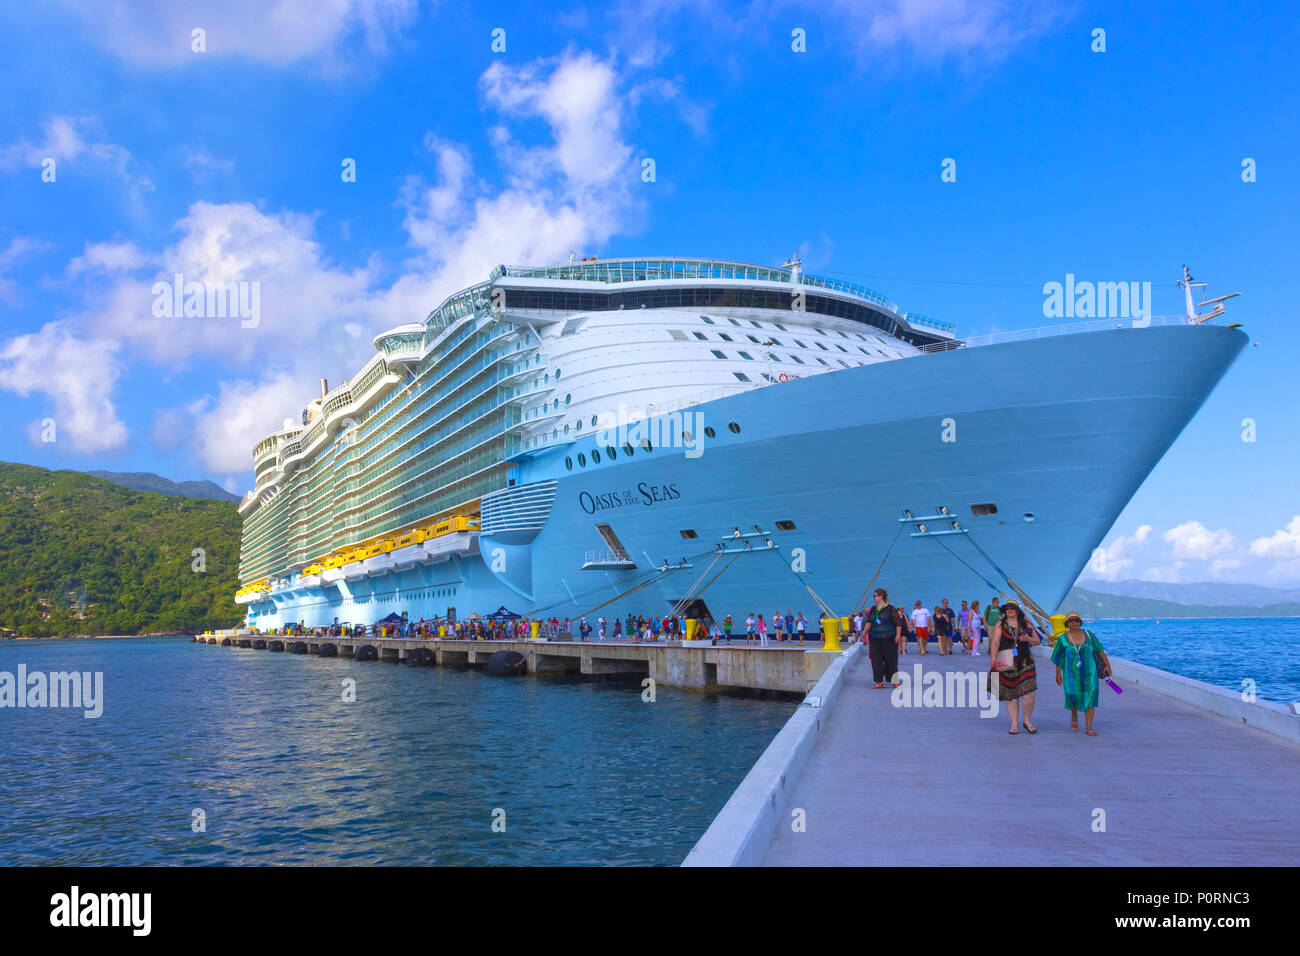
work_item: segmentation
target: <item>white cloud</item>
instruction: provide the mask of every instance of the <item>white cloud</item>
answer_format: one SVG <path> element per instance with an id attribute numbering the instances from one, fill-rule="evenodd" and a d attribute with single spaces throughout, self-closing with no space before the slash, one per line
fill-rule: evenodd
<path id="1" fill-rule="evenodd" d="M 1064 20 L 1067 12 L 1063 5 L 1053 2 L 1027 4 L 1004 0 L 841 0 L 833 0 L 831 8 L 846 19 L 852 36 L 858 37 L 859 46 L 890 58 L 902 51 L 921 60 L 937 61 L 952 57 L 963 59 L 1000 57 L 1014 47 Z"/>
<path id="2" fill-rule="evenodd" d="M 387 52 L 391 39 L 414 21 L 418 11 L 418 0 L 225 0 L 220 5 L 200 0 L 167 0 L 166 4 L 143 0 L 118 0 L 114 3 L 88 3 L 64 0 L 65 11 L 82 22 L 87 37 L 123 60 L 146 66 L 172 66 L 193 62 L 200 56 L 216 58 L 238 56 L 280 66 L 309 58 L 338 59 L 357 49 L 376 56 Z M 192 31 L 198 27 L 206 32 L 206 53 L 192 51 Z"/>
<path id="3" fill-rule="evenodd" d="M 1177 559 L 1208 560 L 1224 556 L 1232 552 L 1237 546 L 1236 537 L 1226 530 L 1212 531 L 1198 521 L 1188 521 L 1173 528 L 1163 534 L 1163 540 L 1172 545 L 1171 556 Z"/>
<path id="4" fill-rule="evenodd" d="M 192 416 L 194 424 L 193 444 L 199 463 L 215 472 L 227 474 L 250 470 L 252 449 L 258 440 L 281 427 L 286 416 L 294 417 L 289 410 L 302 407 L 312 394 L 310 372 L 299 373 L 284 373 L 257 381 L 222 382 L 216 396 L 207 396 L 191 404 L 187 410 Z"/>
<path id="5" fill-rule="evenodd" d="M 1295 515 L 1283 529 L 1275 531 L 1273 535 L 1256 539 L 1250 543 L 1249 550 L 1252 555 L 1259 557 L 1280 560 L 1300 560 L 1300 515 Z"/>
<path id="6" fill-rule="evenodd" d="M 236 163 L 233 159 L 219 159 L 211 155 L 206 149 L 200 148 L 188 150 L 184 163 L 185 167 L 191 170 L 196 182 L 207 182 L 213 173 L 232 174 Z"/>
<path id="7" fill-rule="evenodd" d="M 12 305 L 17 305 L 18 301 L 17 283 L 7 278 L 4 274 L 12 264 L 25 255 L 42 251 L 48 248 L 48 243 L 29 237 L 16 236 L 12 239 L 7 247 L 0 251 L 0 300 Z"/>
<path id="8" fill-rule="evenodd" d="M 112 396 L 120 372 L 117 343 L 101 339 L 81 340 L 61 322 L 49 322 L 36 333 L 20 335 L 9 339 L 0 346 L 0 388 L 24 396 L 36 393 L 45 394 L 54 401 L 55 441 L 81 452 L 96 452 L 119 448 L 127 442 L 127 429 L 117 415 Z"/>
<path id="9" fill-rule="evenodd" d="M 43 136 L 39 142 L 22 141 L 0 149 L 0 170 L 11 171 L 23 168 L 39 168 L 47 158 L 55 160 L 55 176 L 59 177 L 62 163 L 74 164 L 87 160 L 103 165 L 127 183 L 132 201 L 138 200 L 141 193 L 154 190 L 154 184 L 129 149 L 104 140 L 101 124 L 96 117 L 54 115 L 42 125 Z"/>
<path id="10" fill-rule="evenodd" d="M 154 260 L 131 242 L 86 243 L 82 255 L 68 262 L 67 272 L 70 277 L 85 273 L 112 274 L 137 271 Z"/>
<path id="11" fill-rule="evenodd" d="M 1094 554 L 1088 565 L 1088 573 L 1103 580 L 1113 581 L 1127 578 L 1132 576 L 1136 563 L 1133 553 L 1149 539 L 1152 529 L 1150 525 L 1145 524 L 1138 527 L 1132 536 L 1119 536 L 1107 547 L 1100 549 L 1100 554 Z"/>

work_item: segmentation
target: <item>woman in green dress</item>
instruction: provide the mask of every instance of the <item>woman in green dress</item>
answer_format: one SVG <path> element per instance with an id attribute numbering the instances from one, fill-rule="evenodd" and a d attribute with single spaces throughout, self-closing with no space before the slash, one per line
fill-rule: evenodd
<path id="1" fill-rule="evenodd" d="M 1068 612 L 1066 620 L 1067 631 L 1058 638 L 1051 658 L 1056 667 L 1056 683 L 1064 688 L 1065 705 L 1071 712 L 1071 729 L 1078 730 L 1078 710 L 1084 710 L 1087 736 L 1098 736 L 1093 727 L 1095 709 L 1098 702 L 1100 680 L 1111 673 L 1110 662 L 1099 640 L 1091 631 L 1084 630 L 1081 615 L 1077 612 Z M 1098 655 L 1102 666 L 1098 670 Z"/>

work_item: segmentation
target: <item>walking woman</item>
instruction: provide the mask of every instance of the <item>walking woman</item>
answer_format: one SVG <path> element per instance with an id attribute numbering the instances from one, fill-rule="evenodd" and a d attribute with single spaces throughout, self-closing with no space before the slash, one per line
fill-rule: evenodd
<path id="1" fill-rule="evenodd" d="M 970 642 L 969 652 L 973 656 L 979 656 L 983 637 L 983 622 L 979 607 L 979 601 L 972 601 L 968 618 L 968 626 Z"/>
<path id="2" fill-rule="evenodd" d="M 990 639 L 990 650 L 999 685 L 999 699 L 1005 701 L 1011 722 L 1010 735 L 1018 734 L 1022 710 L 1024 727 L 1031 734 L 1038 732 L 1031 721 L 1035 701 L 1036 683 L 1036 670 L 1030 648 L 1041 641 L 1037 631 L 1026 618 L 1016 602 L 1010 600 L 1001 610 L 1001 615 L 993 627 Z"/>
<path id="3" fill-rule="evenodd" d="M 1081 614 L 1069 611 L 1066 620 L 1067 631 L 1058 639 L 1051 658 L 1056 667 L 1056 683 L 1064 688 L 1065 705 L 1071 712 L 1071 729 L 1078 731 L 1078 710 L 1084 710 L 1087 736 L 1098 736 L 1093 727 L 1095 709 L 1098 704 L 1100 679 L 1111 675 L 1110 662 L 1100 642 L 1092 632 L 1083 629 Z"/>

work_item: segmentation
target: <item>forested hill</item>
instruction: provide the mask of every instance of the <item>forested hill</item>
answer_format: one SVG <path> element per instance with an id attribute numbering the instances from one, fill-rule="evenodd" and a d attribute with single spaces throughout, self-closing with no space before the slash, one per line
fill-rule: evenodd
<path id="1" fill-rule="evenodd" d="M 234 503 L 135 491 L 85 473 L 0 462 L 0 627 L 22 636 L 65 636 L 71 634 L 125 634 L 192 631 L 235 626 L 244 616 L 235 601 L 240 522 Z M 203 549 L 203 571 L 194 570 L 194 549 Z"/>

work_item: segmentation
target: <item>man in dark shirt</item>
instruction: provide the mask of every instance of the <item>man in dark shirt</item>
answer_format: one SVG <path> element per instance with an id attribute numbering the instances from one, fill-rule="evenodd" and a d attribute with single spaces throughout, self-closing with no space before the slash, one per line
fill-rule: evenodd
<path id="1" fill-rule="evenodd" d="M 902 634 L 899 614 L 893 606 L 887 603 L 887 592 L 882 587 L 874 591 L 875 606 L 868 611 L 865 625 L 874 680 L 873 688 L 884 688 L 886 680 L 894 681 L 897 675 L 899 642 Z"/>

